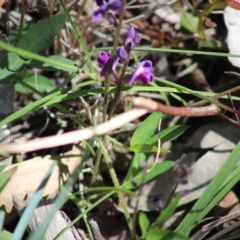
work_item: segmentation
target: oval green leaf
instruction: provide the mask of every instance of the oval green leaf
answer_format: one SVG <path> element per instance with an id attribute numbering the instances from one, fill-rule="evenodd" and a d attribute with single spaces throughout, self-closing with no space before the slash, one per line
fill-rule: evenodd
<path id="1" fill-rule="evenodd" d="M 64 25 L 66 20 L 66 16 L 64 15 L 55 15 L 39 22 L 30 27 L 30 28 L 25 35 L 23 35 L 19 42 L 19 48 L 21 48 L 35 53 L 39 53 L 45 50 L 46 50 L 60 30 L 61 30 Z"/>

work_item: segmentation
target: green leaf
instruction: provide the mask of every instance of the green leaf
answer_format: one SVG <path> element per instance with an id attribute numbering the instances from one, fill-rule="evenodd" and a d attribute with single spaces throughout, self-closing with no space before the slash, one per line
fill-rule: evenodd
<path id="1" fill-rule="evenodd" d="M 152 145 L 144 144 L 135 144 L 137 145 L 132 145 L 130 148 L 131 151 L 136 152 L 148 153 L 151 152 L 156 152 L 158 151 L 158 147 Z M 162 153 L 169 153 L 170 151 L 166 149 L 161 148 L 160 151 Z"/>
<path id="2" fill-rule="evenodd" d="M 11 33 L 8 39 L 10 44 L 15 45 L 16 45 L 16 42 L 18 38 L 19 33 L 19 29 L 21 28 L 18 27 L 12 31 L 11 32 Z M 21 34 L 24 35 L 25 35 L 31 26 L 35 24 L 31 21 L 32 22 L 26 21 L 28 22 L 24 22 L 22 26 Z"/>
<path id="3" fill-rule="evenodd" d="M 222 47 L 222 43 L 218 40 L 214 39 L 211 39 L 204 42 L 205 41 L 198 41 L 198 45 L 199 47 L 210 48 L 220 48 Z"/>
<path id="4" fill-rule="evenodd" d="M 0 79 L 0 84 L 2 84 L 11 80 L 18 72 L 22 70 L 24 66 L 23 65 L 24 63 L 17 54 L 12 53 L 8 53 L 0 63 L 0 74 L 1 78 Z"/>
<path id="5" fill-rule="evenodd" d="M 17 169 L 17 167 L 15 167 L 7 171 L 0 174 L 0 195 L 4 189 L 9 181 L 11 177 Z"/>
<path id="6" fill-rule="evenodd" d="M 26 34 L 21 37 L 18 47 L 22 49 L 30 51 L 35 53 L 39 53 L 45 50 L 46 50 L 60 30 L 61 30 L 64 25 L 66 20 L 66 16 L 64 15 L 55 15 L 53 16 L 48 18 L 37 23 L 30 27 Z"/>
<path id="7" fill-rule="evenodd" d="M 238 162 L 239 162 L 240 156 L 240 141 L 220 169 L 207 188 L 195 204 L 190 211 L 179 225 L 176 230 L 177 232 L 185 234 L 189 234 L 190 232 L 210 210 L 208 207 L 212 200 L 216 195 L 221 187 L 233 170 Z M 205 209 L 209 209 L 206 212 Z"/>
<path id="8" fill-rule="evenodd" d="M 0 240 L 11 240 L 13 235 L 11 235 L 13 234 L 5 230 L 4 229 L 1 233 L 0 231 Z"/>
<path id="9" fill-rule="evenodd" d="M 34 60 L 30 60 L 26 63 L 25 63 L 26 65 L 32 68 L 36 68 L 45 70 L 54 71 L 58 71 L 60 70 L 65 71 L 64 69 L 47 64 L 46 63 Z M 53 56 L 49 56 L 48 59 L 55 60 L 68 65 L 75 66 L 76 66 L 75 62 L 69 59 L 62 57 L 63 56 L 51 55 Z"/>
<path id="10" fill-rule="evenodd" d="M 149 166 L 144 172 L 143 170 L 127 182 L 124 182 L 122 186 L 126 187 L 124 188 L 132 189 L 133 187 L 139 186 L 151 180 L 155 177 L 165 172 L 171 168 L 174 164 L 174 162 L 170 161 L 166 161 L 155 164 L 154 166 Z M 133 185 L 134 182 L 134 186 Z"/>
<path id="11" fill-rule="evenodd" d="M 142 233 L 142 237 L 145 237 L 148 231 L 150 224 L 150 222 L 146 214 L 142 212 L 140 212 L 139 215 L 139 225 Z"/>
<path id="12" fill-rule="evenodd" d="M 162 211 L 160 215 L 156 220 L 151 226 L 151 228 L 155 228 L 164 224 L 174 213 L 177 207 L 179 201 L 182 195 L 180 194 L 178 194 L 168 206 Z"/>
<path id="13" fill-rule="evenodd" d="M 183 125 L 178 125 L 170 127 L 161 131 L 153 136 L 152 135 L 156 130 L 158 126 L 160 120 L 163 116 L 163 114 L 158 112 L 154 112 L 143 121 L 141 125 L 137 128 L 132 137 L 130 143 L 130 150 L 136 152 L 157 152 L 158 150 L 158 139 L 161 139 L 161 143 L 167 142 L 175 139 L 185 131 L 188 127 L 189 126 Z M 161 152 L 167 152 L 167 150 L 165 149 L 161 149 Z"/>
<path id="14" fill-rule="evenodd" d="M 2 171 L 8 166 L 6 165 L 0 165 L 0 173 L 4 172 Z"/>
<path id="15" fill-rule="evenodd" d="M 142 168 L 140 168 L 140 164 L 141 162 L 146 160 L 147 158 L 146 154 L 142 153 L 136 153 L 135 151 L 134 158 L 132 159 L 131 166 L 129 168 L 127 175 L 125 178 L 124 182 L 126 182 L 131 181 L 129 180 L 133 178 L 132 177 L 137 175 L 138 173 L 142 171 Z"/>
<path id="16" fill-rule="evenodd" d="M 151 115 L 146 118 L 136 130 L 133 135 L 130 142 L 130 146 L 139 144 L 140 143 L 146 143 L 147 139 L 154 133 L 158 126 L 160 120 L 163 116 L 163 114 L 159 112 L 153 112 Z"/>
<path id="17" fill-rule="evenodd" d="M 146 240 L 189 240 L 191 239 L 183 235 L 176 232 L 168 231 L 170 230 L 156 229 L 151 229 L 148 233 L 146 237 Z"/>
<path id="18" fill-rule="evenodd" d="M 184 13 L 181 18 L 180 23 L 181 26 L 190 32 L 194 33 L 195 31 L 196 33 L 198 23 L 197 18 L 192 15 L 191 13 L 185 12 Z"/>
<path id="19" fill-rule="evenodd" d="M 39 74 L 35 76 L 36 75 L 31 74 L 29 75 L 28 75 L 21 81 L 24 83 L 25 83 L 41 92 L 51 91 L 51 90 L 55 88 L 55 86 L 53 82 L 49 79 Z M 25 93 L 32 92 L 32 91 L 20 83 L 16 83 L 18 84 L 15 84 L 15 90 L 19 92 Z"/>
<path id="20" fill-rule="evenodd" d="M 158 141 L 159 137 L 161 140 L 162 145 L 163 143 L 168 142 L 174 140 L 184 132 L 186 131 L 189 126 L 185 125 L 175 125 L 162 130 L 161 131 L 160 133 L 153 136 L 148 140 L 148 143 L 152 145 L 156 145 Z"/>

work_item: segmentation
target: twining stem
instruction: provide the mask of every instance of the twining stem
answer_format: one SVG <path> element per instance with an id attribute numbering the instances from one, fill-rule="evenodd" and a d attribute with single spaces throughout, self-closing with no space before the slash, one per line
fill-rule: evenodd
<path id="1" fill-rule="evenodd" d="M 114 187 L 119 188 L 120 186 L 119 181 L 117 177 L 116 173 L 113 167 L 113 165 L 106 148 L 105 147 L 102 140 L 99 138 L 97 138 L 97 140 L 104 158 L 106 164 L 112 180 L 114 185 Z M 131 218 L 127 208 L 127 204 L 126 203 L 122 192 L 120 191 L 116 192 L 118 193 L 119 200 L 123 210 L 128 226 L 130 231 L 133 232 L 133 226 Z"/>

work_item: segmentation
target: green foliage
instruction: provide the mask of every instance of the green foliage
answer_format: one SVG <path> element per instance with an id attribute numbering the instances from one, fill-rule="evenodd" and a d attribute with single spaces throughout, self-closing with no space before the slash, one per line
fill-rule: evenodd
<path id="1" fill-rule="evenodd" d="M 176 195 L 175 197 L 169 205 L 164 209 L 162 211 L 160 215 L 156 220 L 155 222 L 151 224 L 151 228 L 155 228 L 162 225 L 165 222 L 173 215 L 177 207 L 179 201 L 182 195 L 180 194 Z"/>
<path id="2" fill-rule="evenodd" d="M 58 33 L 62 28 L 65 23 L 66 19 L 66 15 L 55 15 L 39 22 L 30 27 L 30 28 L 21 38 L 18 47 L 22 49 L 30 51 L 34 53 L 40 53 L 46 49 L 47 49 L 50 44 Z"/>
<path id="3" fill-rule="evenodd" d="M 189 240 L 191 239 L 183 235 L 176 232 L 173 232 L 169 230 L 157 229 L 151 229 L 148 233 L 146 237 L 146 240 L 164 240 L 168 239 L 175 240 Z"/>
<path id="4" fill-rule="evenodd" d="M 142 212 L 140 212 L 139 215 L 139 224 L 142 234 L 142 238 L 145 238 L 147 234 L 149 229 L 150 223 L 149 219 L 148 219 L 146 214 Z"/>
<path id="5" fill-rule="evenodd" d="M 197 29 L 198 22 L 197 18 L 192 15 L 191 13 L 185 12 L 182 16 L 180 21 L 180 25 L 184 28 L 190 32 L 195 33 Z"/>
<path id="6" fill-rule="evenodd" d="M 42 62 L 34 60 L 30 60 L 24 64 L 32 68 L 35 68 L 44 70 L 55 71 L 60 71 L 58 70 L 64 71 L 64 69 L 60 67 L 55 66 L 57 67 L 52 66 L 52 64 L 49 64 Z M 53 56 L 49 56 L 48 59 L 63 63 L 63 64 L 75 66 L 76 64 L 72 60 L 62 57 L 63 56 L 51 55 Z"/>
<path id="7" fill-rule="evenodd" d="M 174 164 L 174 162 L 170 161 L 166 161 L 155 164 L 154 166 L 149 166 L 144 172 L 143 170 L 136 174 L 137 175 L 131 176 L 131 178 L 127 181 L 125 180 L 122 186 L 123 186 L 126 188 L 131 189 L 131 188 L 139 186 L 151 180 L 155 177 L 165 172 L 171 168 Z"/>
<path id="8" fill-rule="evenodd" d="M 11 240 L 13 235 L 11 235 L 13 234 L 5 230 L 4 230 L 0 232 L 0 240 Z"/>
<path id="9" fill-rule="evenodd" d="M 28 30 L 26 32 L 20 40 L 19 47 L 22 49 L 28 50 L 34 53 L 39 53 L 45 50 L 50 44 L 61 29 L 65 23 L 66 19 L 65 15 L 57 15 L 52 17 L 51 17 L 39 22 L 39 23 L 35 24 Z M 0 67 L 0 73 L 1 77 L 0 84 L 10 81 L 16 74 L 23 70 L 24 62 L 17 54 L 9 52 L 4 58 L 1 62 Z M 68 64 L 72 64 L 71 60 L 65 60 L 64 62 Z M 63 60 L 62 58 L 58 58 L 59 62 Z M 57 59 L 53 57 L 54 60 Z"/>
<path id="10" fill-rule="evenodd" d="M 157 130 L 160 120 L 162 119 L 163 115 L 162 113 L 158 112 L 153 112 L 152 114 L 147 117 L 135 131 L 131 139 L 130 144 L 130 150 L 134 151 L 135 152 L 141 152 L 145 153 L 150 152 L 157 152 L 158 150 L 158 142 L 159 138 L 162 144 L 166 142 L 171 141 L 175 139 L 185 131 L 188 127 L 189 126 L 181 125 L 176 125 L 160 131 L 160 132 L 154 135 L 152 134 Z M 168 151 L 164 149 L 160 149 L 160 152 L 166 152 Z"/>
<path id="11" fill-rule="evenodd" d="M 188 235 L 190 232 L 199 222 L 212 208 L 216 203 L 217 205 L 216 199 L 220 200 L 224 193 L 230 190 L 233 184 L 236 183 L 236 175 L 236 171 L 234 175 L 231 174 L 236 165 L 239 161 L 240 155 L 240 143 L 238 143 L 234 150 L 222 166 L 207 188 L 202 195 L 195 204 L 177 228 L 176 231 L 177 232 Z M 228 178 L 230 174 L 231 178 Z M 228 182 L 226 184 L 226 178 Z M 211 202 L 215 202 L 212 205 Z M 239 167 L 237 171 L 239 171 Z M 226 185 L 223 187 L 221 186 Z"/>
<path id="12" fill-rule="evenodd" d="M 210 39 L 204 42 L 200 42 L 198 43 L 199 47 L 208 48 L 215 48 L 213 49 L 217 48 L 221 48 L 222 47 L 222 43 L 218 40 L 214 39 Z"/>
<path id="13" fill-rule="evenodd" d="M 9 45 L 0 41 L 0 47 L 10 52 L 7 53 L 0 65 L 0 84 L 13 80 L 18 81 L 16 85 L 16 90 L 24 93 L 38 91 L 41 98 L 17 111 L 0 122 L 0 126 L 10 123 L 16 119 L 30 112 L 45 106 L 59 104 L 64 101 L 77 98 L 81 96 L 90 96 L 104 93 L 106 89 L 103 88 L 93 89 L 92 84 L 99 80 L 95 75 L 94 69 L 91 60 L 92 53 L 89 52 L 77 28 L 73 22 L 69 13 L 62 0 L 60 0 L 61 6 L 66 15 L 58 15 L 50 17 L 31 26 L 27 25 L 23 29 L 22 34 L 17 47 Z M 111 191 L 105 195 L 93 204 L 88 206 L 86 210 L 75 219 L 70 225 L 76 222 L 88 212 L 116 192 L 124 192 L 130 194 L 129 190 L 138 187 L 170 169 L 175 163 L 171 161 L 165 161 L 148 167 L 144 169 L 140 167 L 142 161 L 146 161 L 148 157 L 147 153 L 158 152 L 158 140 L 162 143 L 175 140 L 179 136 L 189 127 L 185 125 L 176 125 L 162 130 L 157 133 L 158 125 L 163 117 L 162 113 L 154 112 L 144 120 L 134 133 L 131 139 L 130 146 L 130 150 L 134 152 L 134 157 L 126 177 L 120 187 L 112 187 L 106 190 L 102 189 L 101 195 L 105 191 Z M 222 169 L 209 186 L 206 191 L 180 225 L 175 232 L 159 229 L 174 213 L 181 195 L 177 195 L 161 213 L 154 223 L 151 224 L 146 215 L 142 211 L 139 215 L 139 223 L 142 233 L 142 239 L 152 240 L 157 239 L 190 239 L 183 235 L 188 235 L 191 230 L 218 202 L 240 179 L 240 167 L 233 169 L 239 158 L 240 147 L 238 145 Z M 47 49 L 66 22 L 67 18 L 84 54 L 85 60 L 80 67 L 76 66 L 75 62 L 61 56 L 54 56 L 44 57 L 38 54 Z M 44 70 L 71 72 L 75 74 L 80 73 L 86 74 L 92 80 L 72 87 L 72 89 L 61 92 L 54 85 L 51 80 L 39 74 L 36 77 L 32 74 L 27 74 L 27 68 L 36 68 Z M 209 97 L 215 95 L 212 93 L 204 93 L 190 90 L 173 82 L 164 79 L 156 78 L 156 82 L 168 87 L 154 86 L 149 87 L 147 86 L 122 87 L 122 91 L 172 92 L 190 94 L 213 103 L 220 104 L 215 100 Z M 41 196 L 45 183 L 44 181 L 42 186 L 31 201 L 14 232 L 14 236 L 4 230 L 0 234 L 0 239 L 17 239 L 22 236 L 33 210 Z M 136 48 L 137 51 L 152 52 L 188 53 L 213 56 L 233 56 L 225 53 L 193 51 L 174 49 L 148 48 Z M 198 19 L 189 13 L 184 13 L 180 23 L 183 28 L 192 33 L 203 31 L 198 29 L 198 24 L 202 24 L 204 19 L 199 17 Z M 54 212 L 51 212 L 41 228 L 30 236 L 30 239 L 36 239 L 43 235 L 50 222 Z M 0 167 L 0 192 L 1 192 L 14 172 L 14 169 L 5 173 L 1 173 L 4 167 Z M 69 180 L 65 185 L 66 189 L 70 189 L 77 178 L 81 166 L 70 176 Z M 203 43 L 199 43 L 199 47 L 214 48 L 219 47 L 219 41 L 213 40 L 209 40 Z M 55 202 L 58 209 L 63 205 L 66 195 L 64 191 L 61 191 L 59 196 Z M 12 44 L 16 42 L 18 31 L 16 31 L 9 40 Z M 0 227 L 3 222 L 4 214 L 0 212 Z M 172 94 L 175 98 L 184 103 L 182 99 L 178 95 Z M 117 89 L 114 87 L 109 87 L 109 93 L 112 93 Z M 72 91 L 81 87 L 84 86 L 85 90 Z M 41 93 L 49 91 L 53 92 L 43 96 Z M 89 70 L 84 69 L 85 64 L 89 64 Z M 167 152 L 167 149 L 160 149 L 160 152 Z M 137 54 L 134 52 L 135 59 L 138 61 Z M 49 176 L 53 170 L 49 169 Z M 208 13 L 206 8 L 203 13 Z M 75 197 L 76 202 L 79 200 Z M 232 98 L 239 100 L 240 98 Z"/>
<path id="14" fill-rule="evenodd" d="M 1 61 L 0 66 L 0 74 L 1 78 L 0 80 L 0 84 L 2 84 L 11 80 L 13 77 L 14 76 L 23 69 L 23 65 L 24 63 L 20 57 L 17 54 L 13 53 L 7 53 L 3 60 Z"/>
<path id="15" fill-rule="evenodd" d="M 140 211 L 139 218 L 139 224 L 142 234 L 141 239 L 152 240 L 158 240 L 173 239 L 178 240 L 182 239 L 185 240 L 189 239 L 189 238 L 177 232 L 172 232 L 168 230 L 159 229 L 174 213 L 177 207 L 177 205 L 181 197 L 181 194 L 178 194 L 166 208 L 162 210 L 158 218 L 150 225 L 150 223 L 145 213 L 141 212 Z"/>
<path id="16" fill-rule="evenodd" d="M 20 92 L 25 93 L 31 92 L 31 89 L 28 88 L 23 85 L 24 83 L 31 87 L 36 89 L 40 92 L 50 91 L 55 88 L 55 84 L 49 79 L 39 74 L 35 75 L 33 74 L 29 74 L 19 83 L 15 84 L 15 90 Z"/>
<path id="17" fill-rule="evenodd" d="M 3 172 L 4 168 L 5 170 L 6 165 L 2 165 L 1 167 L 0 165 L 0 194 L 1 194 L 3 190 L 9 181 L 11 177 L 17 169 L 18 168 L 13 168 L 7 171 Z"/>

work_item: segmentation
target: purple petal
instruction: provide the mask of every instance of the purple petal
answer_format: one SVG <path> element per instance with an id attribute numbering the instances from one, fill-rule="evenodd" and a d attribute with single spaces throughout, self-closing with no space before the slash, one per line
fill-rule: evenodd
<path id="1" fill-rule="evenodd" d="M 140 62 L 135 68 L 132 74 L 129 76 L 128 83 L 130 85 L 136 80 L 140 81 L 147 84 L 148 83 L 154 80 L 154 76 L 151 72 L 152 66 L 152 62 L 149 60 L 145 60 L 147 61 Z"/>
<path id="2" fill-rule="evenodd" d="M 112 66 L 112 70 L 115 70 L 118 64 L 119 60 L 119 56 L 117 54 L 115 57 L 114 55 L 113 65 Z"/>
<path id="3" fill-rule="evenodd" d="M 99 54 L 101 55 L 99 55 L 97 60 L 99 64 L 104 65 L 110 57 L 110 54 L 108 52 L 104 51 Z"/>
<path id="4" fill-rule="evenodd" d="M 159 198 L 155 198 L 153 201 L 154 204 L 157 208 L 162 209 L 164 208 L 164 205 L 161 199 Z"/>
<path id="5" fill-rule="evenodd" d="M 133 73 L 125 76 L 126 78 L 127 83 L 128 81 L 128 85 L 132 85 L 132 84 L 135 80 L 135 79 L 138 77 L 134 75 L 134 71 Z"/>
<path id="6" fill-rule="evenodd" d="M 126 47 L 121 46 L 123 47 L 119 47 L 121 48 L 117 51 L 119 52 L 117 53 L 121 60 L 127 60 L 125 59 L 129 58 L 129 54 L 125 48 Z"/>
<path id="7" fill-rule="evenodd" d="M 108 9 L 112 10 L 113 11 L 117 11 L 121 9 L 122 5 L 123 4 L 119 1 L 115 1 L 111 3 L 108 3 Z"/>
<path id="8" fill-rule="evenodd" d="M 134 39 L 136 34 L 135 31 L 134 27 L 132 25 L 127 32 L 126 35 L 127 39 L 128 38 Z"/>
<path id="9" fill-rule="evenodd" d="M 128 50 L 129 50 L 133 49 L 136 45 L 133 39 L 131 38 L 126 38 L 125 42 L 124 43 L 125 48 Z"/>
<path id="10" fill-rule="evenodd" d="M 147 60 L 142 62 L 138 65 L 142 64 L 143 70 L 144 72 L 148 71 L 149 73 L 152 69 L 152 62 L 149 60 Z"/>
<path id="11" fill-rule="evenodd" d="M 186 189 L 182 190 L 182 196 L 185 196 L 189 194 L 190 192 L 190 190 L 189 189 Z"/>
<path id="12" fill-rule="evenodd" d="M 103 76 L 106 76 L 108 72 L 108 68 L 111 61 L 111 57 L 109 57 L 109 58 L 105 63 L 102 68 L 102 70 L 100 74 L 101 78 Z"/>
<path id="13" fill-rule="evenodd" d="M 102 21 L 101 20 L 103 17 L 106 11 L 107 7 L 107 5 L 103 5 L 95 11 L 92 15 L 92 20 L 96 22 Z"/>
<path id="14" fill-rule="evenodd" d="M 149 84 L 148 83 L 153 81 L 154 77 L 154 75 L 150 72 L 145 72 L 141 74 L 140 74 L 136 80 L 140 81 L 145 84 Z"/>
<path id="15" fill-rule="evenodd" d="M 103 0 L 96 0 L 96 4 L 100 7 L 100 6 L 104 5 L 104 4 Z"/>
<path id="16" fill-rule="evenodd" d="M 110 10 L 107 12 L 107 18 L 111 24 L 112 23 L 114 25 L 118 24 L 117 23 L 116 17 L 115 16 L 115 12 Z"/>
<path id="17" fill-rule="evenodd" d="M 142 36 L 141 38 L 141 34 L 136 34 L 135 38 L 134 39 L 135 43 L 138 44 L 140 43 Z"/>

